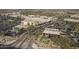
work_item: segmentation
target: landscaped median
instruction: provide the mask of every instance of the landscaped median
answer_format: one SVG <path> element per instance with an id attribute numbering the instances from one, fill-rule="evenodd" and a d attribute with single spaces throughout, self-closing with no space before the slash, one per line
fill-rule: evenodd
<path id="1" fill-rule="evenodd" d="M 15 39 L 17 38 L 8 36 L 2 37 L 0 35 L 0 44 L 9 45 L 14 42 L 17 40 Z"/>

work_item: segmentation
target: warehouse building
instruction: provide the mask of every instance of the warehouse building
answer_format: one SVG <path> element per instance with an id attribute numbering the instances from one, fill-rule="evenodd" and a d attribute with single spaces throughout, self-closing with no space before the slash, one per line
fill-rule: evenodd
<path id="1" fill-rule="evenodd" d="M 77 19 L 70 19 L 66 18 L 68 19 L 64 19 L 64 21 L 71 22 L 79 22 L 79 20 Z"/>
<path id="2" fill-rule="evenodd" d="M 43 35 L 47 36 L 45 37 L 57 36 L 61 35 L 62 33 L 59 29 L 55 29 L 49 28 L 45 28 L 44 32 L 43 30 Z"/>

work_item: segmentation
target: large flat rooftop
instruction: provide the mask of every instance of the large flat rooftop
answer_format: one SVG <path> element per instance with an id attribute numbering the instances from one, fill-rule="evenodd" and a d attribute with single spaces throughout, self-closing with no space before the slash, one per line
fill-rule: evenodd
<path id="1" fill-rule="evenodd" d="M 79 19 L 74 19 L 66 18 L 68 19 L 64 19 L 64 21 L 73 22 L 79 22 Z"/>
<path id="2" fill-rule="evenodd" d="M 44 29 L 43 33 L 48 34 L 58 35 L 62 34 L 60 33 L 62 32 L 57 29 L 45 28 L 45 31 Z"/>

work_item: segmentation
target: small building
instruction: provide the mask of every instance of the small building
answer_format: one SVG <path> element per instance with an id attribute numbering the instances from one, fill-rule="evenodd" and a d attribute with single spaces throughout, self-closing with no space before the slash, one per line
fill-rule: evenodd
<path id="1" fill-rule="evenodd" d="M 45 30 L 43 32 L 44 35 L 48 37 L 53 36 L 58 36 L 62 34 L 62 32 L 58 29 L 57 29 L 45 28 Z"/>

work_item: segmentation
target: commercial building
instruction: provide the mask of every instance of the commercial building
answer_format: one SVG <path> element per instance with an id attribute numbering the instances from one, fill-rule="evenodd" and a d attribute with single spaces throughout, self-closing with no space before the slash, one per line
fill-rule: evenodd
<path id="1" fill-rule="evenodd" d="M 48 37 L 53 36 L 58 36 L 62 34 L 62 32 L 58 29 L 46 28 L 45 29 L 43 32 L 43 34 L 46 36 L 50 36 Z"/>
<path id="2" fill-rule="evenodd" d="M 27 24 L 34 25 L 41 24 L 42 23 L 47 22 L 51 20 L 51 17 L 43 16 L 38 17 L 40 16 L 38 15 L 27 15 L 29 16 L 24 16 L 25 20 L 21 21 L 21 24 L 24 25 L 29 25 Z"/>
<path id="3" fill-rule="evenodd" d="M 74 14 L 76 15 L 72 15 L 69 17 L 75 18 L 79 18 L 79 14 Z"/>
<path id="4" fill-rule="evenodd" d="M 64 20 L 64 21 L 71 22 L 79 22 L 79 19 L 73 19 L 67 18 L 65 19 Z"/>

